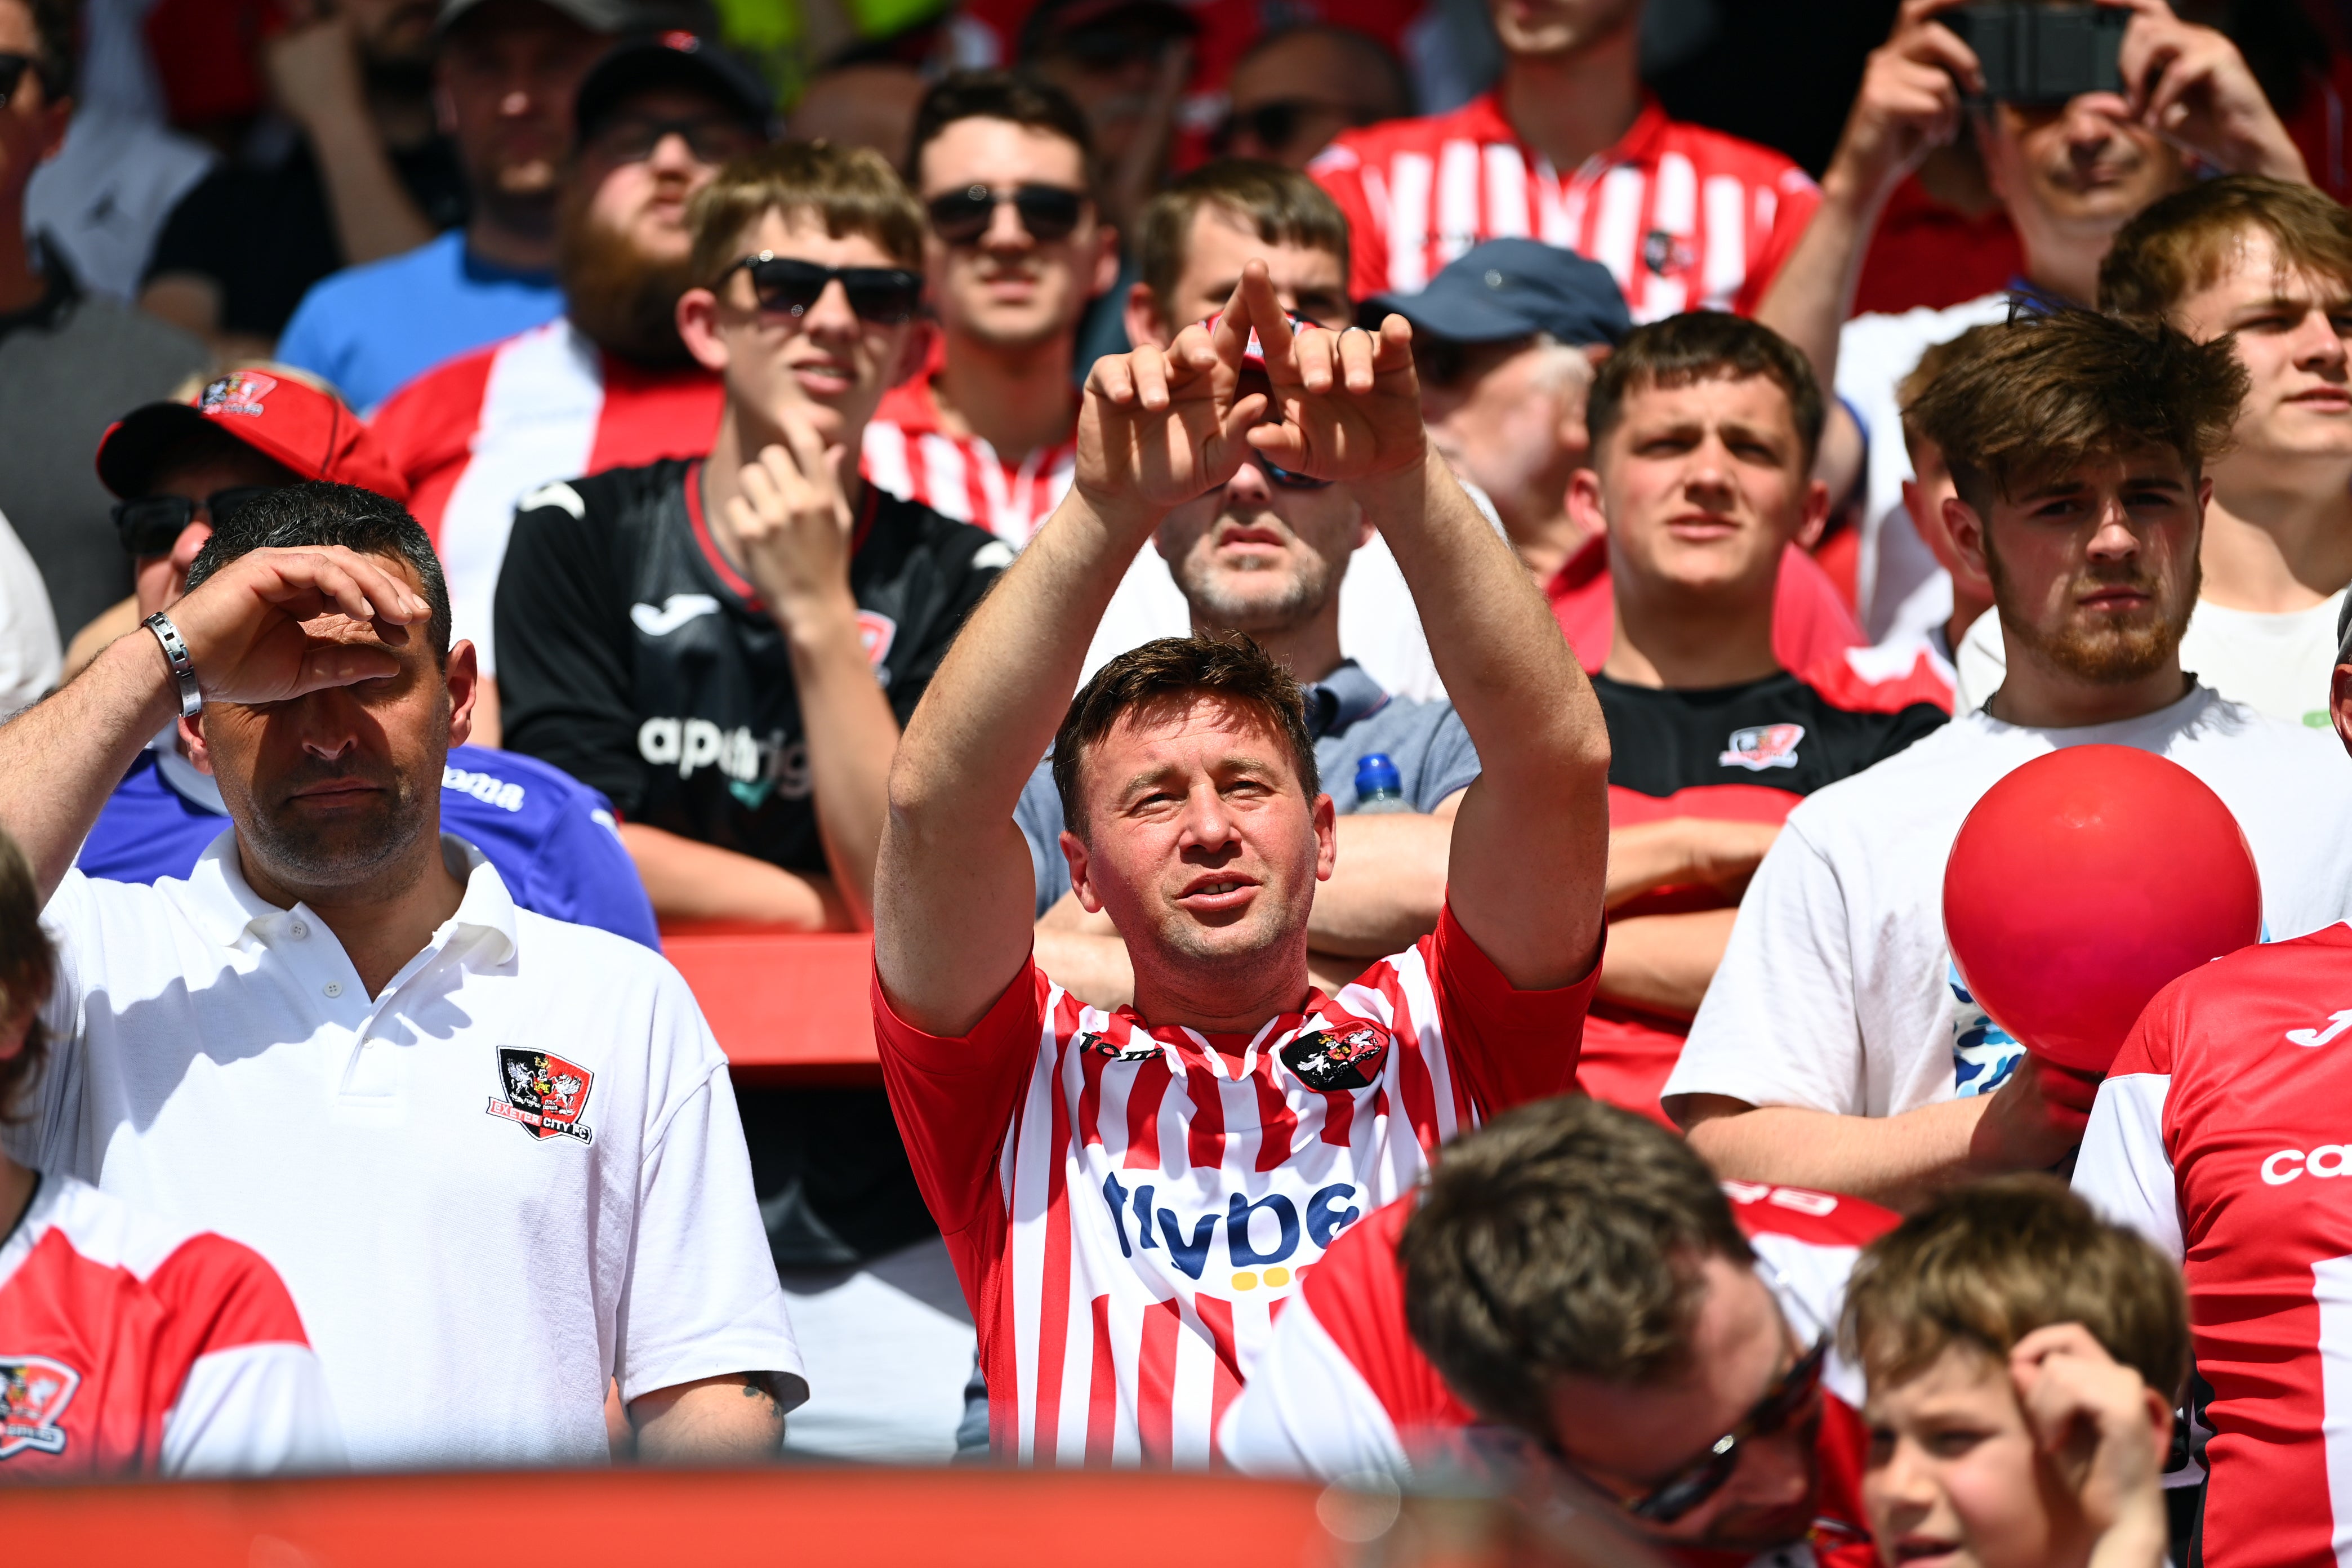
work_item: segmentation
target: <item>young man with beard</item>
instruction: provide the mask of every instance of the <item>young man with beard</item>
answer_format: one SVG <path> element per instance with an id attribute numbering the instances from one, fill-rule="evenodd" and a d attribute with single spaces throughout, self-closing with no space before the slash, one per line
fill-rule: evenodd
<path id="1" fill-rule="evenodd" d="M 396 256 L 347 268 L 319 282 L 303 296 L 277 346 L 278 359 L 325 377 L 356 408 L 371 410 L 412 377 L 455 355 L 539 325 L 562 313 L 562 297 L 555 273 L 561 163 L 572 142 L 572 107 L 580 81 L 629 16 L 628 0 L 446 0 L 437 23 L 434 105 L 443 132 L 452 139 L 465 178 L 469 209 L 465 226 Z"/>
<path id="2" fill-rule="evenodd" d="M 940 340 L 922 373 L 890 390 L 864 433 L 864 463 L 873 483 L 958 520 L 978 523 L 1018 550 L 1057 504 L 1070 479 L 1077 399 L 1071 369 L 1078 325 L 1090 301 L 1110 287 L 1118 270 L 1118 237 L 1100 218 L 1088 187 L 1089 142 L 1085 115 L 1056 88 L 1000 72 L 951 75 L 927 92 L 915 118 L 908 178 L 928 211 L 924 259 Z"/>
<path id="3" fill-rule="evenodd" d="M 726 386 L 725 410 L 709 456 L 613 470 L 546 488 L 520 510 L 497 605 L 508 669 L 510 743 L 606 792 L 625 818 L 621 831 L 661 915 L 851 930 L 867 923 L 892 751 L 960 624 L 1013 552 L 994 536 L 868 485 L 856 472 L 861 427 L 919 352 L 922 211 L 878 153 L 788 142 L 730 165 L 694 199 L 692 278 L 677 311 L 687 347 Z M 884 1095 L 873 1089 L 744 1090 L 740 1097 L 774 1258 L 824 1394 L 794 1427 L 794 1448 L 841 1457 L 944 1459 L 953 1449 L 973 1331 L 956 1307 L 948 1257 L 916 1188 Z"/>
<path id="4" fill-rule="evenodd" d="M 486 744 L 499 741 L 492 605 L 516 506 L 540 487 L 583 473 L 708 452 L 724 403 L 720 381 L 691 360 L 677 332 L 676 304 L 690 280 L 687 205 L 726 162 L 765 142 L 771 92 L 751 68 L 691 34 L 667 33 L 615 47 L 583 80 L 573 111 L 576 138 L 561 195 L 559 269 L 566 304 L 562 318 L 429 370 L 383 404 L 373 425 L 411 489 L 410 503 L 445 560 L 459 637 L 476 641 L 485 679 L 478 731 Z"/>
<path id="5" fill-rule="evenodd" d="M 308 483 L 273 491 L 220 521 L 171 610 L 114 642 L 59 692 L 0 730 L 0 819 L 29 859 L 62 960 L 47 1019 L 56 1047 L 20 1147 L 45 1172 L 75 1176 L 158 1216 L 250 1245 L 283 1276 L 320 1362 L 351 1458 L 370 1468 L 604 1463 L 607 1389 L 616 1381 L 642 1457 L 738 1463 L 772 1453 L 805 1382 L 763 1241 L 723 1057 L 677 973 L 636 943 L 518 910 L 494 867 L 437 829 L 446 755 L 467 738 L 476 673 L 470 647 L 449 643 L 446 596 L 428 540 L 396 503 L 349 486 Z M 187 877 L 139 886 L 88 879 L 69 863 L 114 784 L 175 712 L 194 764 L 218 780 L 234 826 Z"/>
<path id="6" fill-rule="evenodd" d="M 1600 953 L 1607 741 L 1586 684 L 1525 573 L 1432 450 L 1419 418 L 1407 324 L 1392 316 L 1379 333 L 1289 326 L 1264 264 L 1252 261 L 1216 324 L 1099 363 L 1089 376 L 1071 496 L 972 616 L 897 751 L 877 888 L 875 1016 L 887 1087 L 980 1328 L 993 1450 L 1018 1462 L 1208 1465 L 1216 1427 L 1298 1278 L 1348 1226 L 1412 1186 L 1452 1131 L 1569 1086 Z M 1485 767 L 1454 816 L 1445 907 L 1434 933 L 1331 996 L 1312 985 L 1307 959 L 1316 887 L 1335 871 L 1337 829 L 1296 681 L 1247 639 L 1160 639 L 1110 662 L 1066 705 L 1093 624 L 1133 555 L 1170 514 L 1254 461 L 1341 486 L 1388 539 L 1430 616 L 1432 647 Z M 1013 808 L 1049 738 L 1066 824 L 1060 845 L 1082 904 L 1111 914 L 1128 945 L 1137 1003 L 1114 1014 L 1079 1005 L 1036 967 L 1027 922 L 1035 875 Z M 1251 339 L 1263 345 L 1265 392 L 1244 380 Z"/>
<path id="7" fill-rule="evenodd" d="M 1878 1568 L 1860 1488 L 1868 1439 L 1857 1414 L 1861 1380 L 1830 1344 L 1859 1249 L 1892 1227 L 1895 1216 L 1861 1201 L 1802 1189 L 1718 1181 L 1682 1140 L 1615 1107 L 1566 1095 L 1519 1110 L 1449 1144 L 1427 1187 L 1382 1207 L 1340 1239 L 1301 1287 L 1219 1433 L 1222 1453 L 1247 1473 L 1335 1480 L 1364 1474 L 1395 1479 L 1564 1468 L 1616 1505 L 1616 1521 L 1688 1568 L 1720 1568 L 1731 1552 L 1769 1568 L 1811 1558 L 1824 1568 Z"/>
<path id="8" fill-rule="evenodd" d="M 435 0 L 341 0 L 341 4 L 290 6 L 284 26 L 260 42 L 275 117 L 266 120 L 237 157 L 216 167 L 181 198 L 157 235 L 142 279 L 138 303 L 155 315 L 212 342 L 223 357 L 268 358 L 288 319 L 310 286 L 343 266 L 378 259 L 413 248 L 464 219 L 464 174 L 436 122 L 431 95 Z"/>
<path id="9" fill-rule="evenodd" d="M 2211 486 L 2204 467 L 2229 437 L 2248 384 L 2227 342 L 2197 343 L 2176 330 L 2067 310 L 2020 318 L 1936 380 L 1909 412 L 1949 465 L 1958 494 L 1944 504 L 1958 555 L 1988 575 L 2013 660 L 1988 703 L 1885 763 L 1818 793 L 1793 810 L 1746 893 L 1729 943 L 1664 1097 L 1701 1152 L 1727 1177 L 1823 1186 L 1904 1207 L 1969 1174 L 2053 1165 L 2080 1138 L 2092 1085 L 2023 1051 L 1959 991 L 1942 932 L 1942 871 L 1959 825 L 1984 793 L 2017 765 L 2066 745 L 2123 743 L 2169 758 L 2203 779 L 2238 817 L 2262 876 L 2265 931 L 2277 940 L 2326 927 L 2352 910 L 2352 782 L 2322 738 L 2221 698 L 2181 671 L 2178 647 L 2195 604 L 2198 545 Z"/>
<path id="10" fill-rule="evenodd" d="M 2182 664 L 2220 694 L 2290 722 L 2325 726 L 2338 615 L 2352 574 L 2352 212 L 2311 187 L 2247 175 L 2204 182 L 2158 202 L 2121 231 L 2101 270 L 2101 307 L 2128 316 L 2164 319 L 2200 341 L 2226 335 L 2251 381 L 2229 450 L 2211 468 L 2213 497 L 2200 545 L 2200 599 L 2179 648 Z M 1987 617 L 1966 640 L 1971 657 L 1996 669 L 2007 659 L 1998 623 Z"/>
<path id="11" fill-rule="evenodd" d="M 1356 297 L 1419 291 L 1450 258 L 1472 244 L 1504 236 L 1530 237 L 1579 252 L 1608 267 L 1638 322 L 1702 307 L 1751 313 L 1798 239 L 1820 196 L 1810 177 L 1780 153 L 1700 126 L 1671 121 L 1643 87 L 1637 69 L 1643 0 L 1487 0 L 1506 63 L 1495 89 L 1448 113 L 1344 132 L 1307 166 L 1348 214 L 1352 241 L 1349 289 Z"/>

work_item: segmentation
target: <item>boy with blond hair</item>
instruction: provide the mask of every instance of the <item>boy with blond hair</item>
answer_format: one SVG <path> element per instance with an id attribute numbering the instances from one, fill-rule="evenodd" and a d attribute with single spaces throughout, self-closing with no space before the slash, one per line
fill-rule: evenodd
<path id="1" fill-rule="evenodd" d="M 2018 1175 L 1964 1188 L 1934 1202 L 1865 1249 L 1851 1278 L 1842 1329 L 1846 1348 L 1868 1378 L 1864 1416 L 1871 1438 L 1862 1491 L 1883 1563 L 1910 1568 L 2153 1568 L 2166 1562 L 2168 1529 L 2160 1474 L 2170 1448 L 2174 1399 L 2188 1372 L 2188 1309 L 2177 1268 L 2151 1245 L 2126 1228 L 2100 1220 L 2084 1201 L 2045 1175 Z"/>

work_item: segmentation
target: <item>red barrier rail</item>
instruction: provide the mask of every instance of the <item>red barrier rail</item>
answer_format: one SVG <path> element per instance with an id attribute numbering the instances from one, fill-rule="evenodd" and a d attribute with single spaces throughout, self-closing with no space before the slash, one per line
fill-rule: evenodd
<path id="1" fill-rule="evenodd" d="M 663 928 L 664 952 L 691 986 L 739 1081 L 876 1085 L 880 1081 L 870 1014 L 871 937 L 860 934 L 803 934 L 722 922 L 697 922 Z"/>

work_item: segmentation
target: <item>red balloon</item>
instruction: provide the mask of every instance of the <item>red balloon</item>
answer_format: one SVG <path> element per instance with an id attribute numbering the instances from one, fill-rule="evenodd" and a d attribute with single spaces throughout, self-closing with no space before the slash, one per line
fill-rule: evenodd
<path id="1" fill-rule="evenodd" d="M 2147 1002 L 2172 979 L 2261 937 L 2261 891 L 2258 872 L 2242 831 L 2228 807 L 2202 781 L 2175 763 L 2133 747 L 2086 744 L 2063 749 L 2014 769 L 1984 795 L 1962 824 L 1948 861 L 1942 903 L 1949 951 L 1967 989 L 2000 1026 L 2038 1056 L 2069 1068 L 2104 1074 Z"/>

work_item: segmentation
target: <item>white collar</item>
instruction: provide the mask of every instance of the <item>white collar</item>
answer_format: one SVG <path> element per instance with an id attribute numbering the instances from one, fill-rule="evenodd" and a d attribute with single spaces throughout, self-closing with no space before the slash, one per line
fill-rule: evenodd
<path id="1" fill-rule="evenodd" d="M 2055 738 L 2062 744 L 2088 743 L 2114 734 L 2186 731 L 2200 721 L 2220 699 L 2219 694 L 2190 676 L 2189 691 L 2171 704 L 2129 719 L 2081 726 L 2051 727 L 2017 725 L 1996 718 L 1982 705 L 1963 718 L 1995 735 L 2027 733 Z"/>
<path id="2" fill-rule="evenodd" d="M 255 892 L 242 874 L 234 827 L 218 836 L 199 858 L 187 879 L 190 911 L 221 946 L 236 947 L 249 935 L 266 937 L 299 914 L 320 919 L 303 904 L 283 910 Z M 446 867 L 466 884 L 458 910 L 434 934 L 427 950 L 444 946 L 468 930 L 492 937 L 479 955 L 484 965 L 496 966 L 509 963 L 518 951 L 516 906 L 498 870 L 478 848 L 446 832 L 438 839 Z"/>

